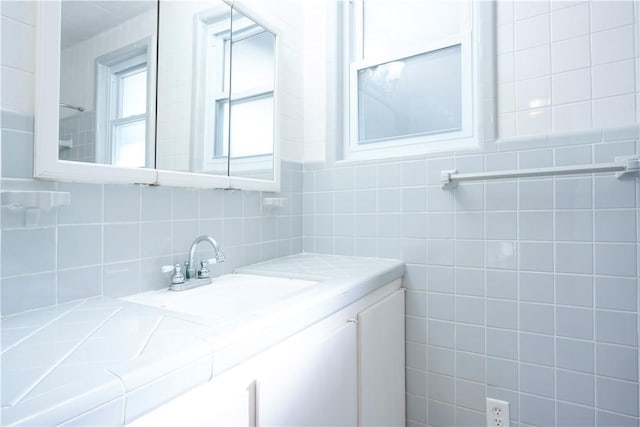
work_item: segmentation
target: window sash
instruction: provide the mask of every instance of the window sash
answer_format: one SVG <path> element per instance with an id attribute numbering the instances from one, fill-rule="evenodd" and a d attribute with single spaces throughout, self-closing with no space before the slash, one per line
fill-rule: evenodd
<path id="1" fill-rule="evenodd" d="M 364 0 L 351 0 L 344 3 L 342 32 L 347 38 L 343 44 L 342 60 L 343 64 L 343 127 L 342 160 L 370 159 L 391 156 L 413 155 L 433 151 L 453 150 L 464 147 L 477 147 L 479 143 L 479 132 L 478 92 L 473 84 L 478 78 L 478 66 L 473 64 L 473 58 L 478 56 L 478 47 L 473 35 L 472 14 L 473 5 L 470 1 L 461 6 L 461 33 L 423 44 L 420 49 L 401 51 L 393 55 L 364 59 Z M 462 130 L 458 131 L 427 133 L 396 137 L 359 143 L 358 138 L 358 71 L 367 68 L 453 46 L 460 45 L 461 51 L 461 90 Z"/>

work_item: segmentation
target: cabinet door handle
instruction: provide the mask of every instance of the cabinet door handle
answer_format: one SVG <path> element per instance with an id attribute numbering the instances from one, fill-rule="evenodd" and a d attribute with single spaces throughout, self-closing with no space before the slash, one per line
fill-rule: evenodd
<path id="1" fill-rule="evenodd" d="M 345 322 L 350 323 L 357 324 L 360 322 L 356 319 L 349 319 Z"/>
<path id="2" fill-rule="evenodd" d="M 247 389 L 249 396 L 249 418 L 248 423 L 249 427 L 258 427 L 258 406 L 259 390 L 259 386 L 257 380 L 252 381 Z"/>

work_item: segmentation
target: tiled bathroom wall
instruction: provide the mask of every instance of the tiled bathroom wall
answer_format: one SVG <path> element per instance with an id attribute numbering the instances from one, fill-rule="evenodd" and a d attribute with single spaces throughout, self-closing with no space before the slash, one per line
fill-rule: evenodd
<path id="1" fill-rule="evenodd" d="M 462 173 L 612 162 L 617 156 L 637 155 L 640 136 L 638 113 L 640 82 L 640 8 L 635 1 L 517 1 L 496 2 L 498 54 L 497 63 L 499 143 L 489 142 L 478 150 L 363 162 L 333 162 L 330 153 L 336 149 L 330 129 L 333 113 L 330 108 L 335 69 L 328 50 L 328 92 L 305 100 L 305 116 L 324 118 L 328 137 L 323 147 L 314 146 L 303 169 L 304 251 L 403 259 L 407 266 L 406 345 L 408 426 L 485 426 L 485 397 L 510 401 L 512 425 L 535 426 L 638 425 L 638 308 L 639 191 L 636 179 L 619 180 L 608 174 L 464 183 L 452 191 L 440 187 L 440 171 L 455 169 Z"/>
<path id="2" fill-rule="evenodd" d="M 2 207 L 1 255 L 2 267 L 0 281 L 2 314 L 10 313 L 97 295 L 120 296 L 168 286 L 169 276 L 159 272 L 161 266 L 184 262 L 192 240 L 200 234 L 210 234 L 220 243 L 226 256 L 226 262 L 212 269 L 215 273 L 228 272 L 239 266 L 302 251 L 302 205 L 301 201 L 302 167 L 300 163 L 287 162 L 283 163 L 282 192 L 276 196 L 287 198 L 283 208 L 261 207 L 261 192 L 187 189 L 130 185 L 107 185 L 37 181 L 31 179 L 33 140 L 32 117 L 2 112 L 2 190 L 27 189 L 56 190 L 71 193 L 71 205 L 39 213 L 35 220 L 32 213 Z"/>

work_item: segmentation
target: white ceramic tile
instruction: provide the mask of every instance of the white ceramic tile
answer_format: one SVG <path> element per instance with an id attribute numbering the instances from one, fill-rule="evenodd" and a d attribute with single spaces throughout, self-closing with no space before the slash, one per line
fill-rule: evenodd
<path id="1" fill-rule="evenodd" d="M 592 118 L 592 103 L 589 101 L 585 102 L 581 102 L 556 106 L 552 106 L 552 117 L 553 125 L 552 127 L 554 132 L 567 132 L 578 131 L 592 128 L 593 121 Z"/>
<path id="2" fill-rule="evenodd" d="M 498 86 L 498 109 L 499 113 L 502 113 L 515 111 L 515 83 L 506 83 Z"/>
<path id="3" fill-rule="evenodd" d="M 496 30 L 497 44 L 497 48 L 496 53 L 500 54 L 514 51 L 514 26 L 513 22 L 509 22 L 498 26 Z"/>
<path id="4" fill-rule="evenodd" d="M 531 78 L 540 77 L 550 74 L 551 70 L 550 55 L 550 50 L 548 44 L 536 47 L 522 50 L 515 53 L 515 78 L 518 80 L 522 80 Z M 554 65 L 554 72 L 557 71 Z M 501 80 L 505 82 L 509 80 Z"/>
<path id="5" fill-rule="evenodd" d="M 533 135 L 546 134 L 551 131 L 551 108 L 540 108 L 531 110 L 523 111 L 516 113 L 516 130 L 518 135 Z"/>
<path id="6" fill-rule="evenodd" d="M 588 36 L 583 36 L 552 43 L 551 52 L 552 72 L 555 73 L 588 67 L 590 66 L 590 44 Z"/>
<path id="7" fill-rule="evenodd" d="M 634 58 L 634 32 L 632 24 L 627 26 L 621 27 L 592 34 L 592 62 L 594 65 Z"/>
<path id="8" fill-rule="evenodd" d="M 2 26 L 1 30 L 2 40 L 2 65 L 8 66 L 18 70 L 33 73 L 35 69 L 35 55 L 24 54 L 34 49 L 35 32 L 34 27 L 14 19 L 3 16 L 1 19 Z"/>
<path id="9" fill-rule="evenodd" d="M 551 40 L 557 41 L 588 34 L 590 30 L 589 3 L 584 3 L 556 10 L 551 13 Z M 558 3 L 565 3 L 563 2 L 555 2 Z"/>
<path id="10" fill-rule="evenodd" d="M 550 39 L 550 29 L 549 14 L 543 14 L 517 21 L 514 23 L 515 31 L 515 49 L 518 50 L 529 48 L 541 45 L 548 44 Z"/>
<path id="11" fill-rule="evenodd" d="M 624 0 L 619 1 L 597 1 L 591 2 L 591 31 L 595 32 L 624 25 L 632 24 L 634 19 L 633 10 L 633 2 Z"/>
<path id="12" fill-rule="evenodd" d="M 521 0 L 514 2 L 514 15 L 516 20 L 524 19 L 529 17 L 547 13 L 549 12 L 549 1 L 547 0 L 534 1 L 528 0 Z"/>
<path id="13" fill-rule="evenodd" d="M 631 124 L 636 120 L 636 113 L 635 96 L 631 94 L 627 95 L 617 96 L 594 100 L 593 105 L 593 123 L 594 127 L 601 128 L 620 126 Z"/>
<path id="14" fill-rule="evenodd" d="M 574 210 L 570 211 L 555 211 L 555 235 L 557 240 L 564 241 L 591 241 L 593 238 L 593 215 L 591 211 Z"/>
<path id="15" fill-rule="evenodd" d="M 592 68 L 593 82 L 593 98 L 599 98 L 626 94 L 634 92 L 635 88 L 634 75 L 634 63 L 632 60 L 624 61 L 595 66 Z"/>
<path id="16" fill-rule="evenodd" d="M 582 101 L 591 99 L 591 70 L 588 68 L 584 68 L 561 73 L 557 73 L 552 76 L 552 81 L 553 105 Z"/>
<path id="17" fill-rule="evenodd" d="M 515 87 L 516 98 L 515 102 L 516 110 L 524 110 L 535 109 L 549 106 L 551 102 L 551 78 L 548 76 L 539 78 L 526 80 L 516 82 Z"/>
<path id="18" fill-rule="evenodd" d="M 504 83 L 513 82 L 515 78 L 515 62 L 514 53 L 505 53 L 497 56 L 497 78 L 499 83 Z M 524 62 L 526 59 L 521 60 Z"/>

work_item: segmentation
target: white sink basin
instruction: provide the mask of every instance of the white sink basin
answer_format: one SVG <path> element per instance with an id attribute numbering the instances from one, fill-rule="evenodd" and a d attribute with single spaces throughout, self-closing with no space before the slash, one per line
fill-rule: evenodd
<path id="1" fill-rule="evenodd" d="M 127 301 L 191 315 L 207 317 L 212 320 L 222 320 L 250 314 L 261 310 L 307 290 L 318 283 L 313 281 L 242 274 L 229 274 L 213 279 L 211 284 L 188 290 L 180 291 L 159 290 L 142 293 L 123 298 Z"/>

